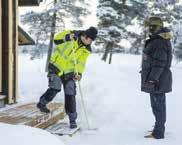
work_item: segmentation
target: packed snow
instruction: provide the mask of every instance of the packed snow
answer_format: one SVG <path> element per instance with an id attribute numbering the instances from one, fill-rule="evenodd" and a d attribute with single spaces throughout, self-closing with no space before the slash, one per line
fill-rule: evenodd
<path id="1" fill-rule="evenodd" d="M 0 144 L 3 145 L 64 145 L 64 143 L 55 136 L 51 134 L 46 131 L 39 129 L 26 126 L 20 125 L 12 125 L 1 123 L 0 124 Z"/>
<path id="2" fill-rule="evenodd" d="M 82 108 L 80 102 L 80 97 L 79 90 L 77 90 L 77 105 L 79 117 L 78 122 L 82 129 L 82 130 L 76 133 L 73 137 L 65 136 L 57 137 L 67 145 L 145 145 L 180 145 L 182 141 L 181 135 L 182 133 L 182 125 L 181 127 L 182 117 L 180 114 L 182 98 L 181 97 L 182 91 L 180 84 L 182 81 L 182 64 L 180 63 L 176 64 L 174 60 L 172 69 L 173 73 L 173 92 L 168 94 L 167 95 L 167 118 L 165 139 L 160 140 L 150 139 L 145 139 L 143 136 L 147 134 L 154 124 L 154 120 L 150 105 L 149 95 L 140 91 L 140 76 L 139 72 L 140 70 L 141 56 L 137 55 L 121 54 L 113 55 L 113 60 L 111 65 L 108 64 L 100 60 L 101 56 L 97 54 L 94 54 L 89 57 L 85 72 L 81 82 L 86 108 L 91 128 L 99 128 L 95 131 L 87 130 L 87 126 Z M 28 102 L 37 101 L 42 93 L 47 89 L 47 79 L 45 71 L 44 73 L 45 65 L 45 57 L 41 59 L 36 59 L 31 61 L 29 55 L 21 54 L 19 58 L 19 94 L 20 92 L 19 104 Z M 64 103 L 63 91 L 56 96 L 55 101 Z M 27 134 L 27 139 L 30 133 L 34 131 L 37 134 L 46 134 L 46 132 L 36 131 L 34 129 Z M 50 140 L 54 139 L 51 135 L 49 136 L 45 135 L 45 140 Z M 22 131 L 22 127 L 17 126 L 16 132 Z M 7 133 L 1 133 L 1 137 L 8 133 L 12 135 L 11 130 Z M 35 140 L 36 143 L 36 138 L 32 138 L 31 140 Z M 55 137 L 55 141 L 57 142 L 57 138 Z M 16 125 L 12 128 L 15 129 Z"/>

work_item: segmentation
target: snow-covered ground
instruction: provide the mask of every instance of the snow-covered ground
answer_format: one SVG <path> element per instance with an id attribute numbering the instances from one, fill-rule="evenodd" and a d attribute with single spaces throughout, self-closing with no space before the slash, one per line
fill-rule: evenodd
<path id="1" fill-rule="evenodd" d="M 0 124 L 0 144 L 3 145 L 64 145 L 64 143 L 55 136 L 46 131 L 39 129 L 26 126 L 20 125 L 12 125 L 1 123 Z"/>
<path id="2" fill-rule="evenodd" d="M 149 95 L 140 91 L 140 76 L 139 72 L 140 68 L 141 56 L 122 54 L 113 55 L 113 61 L 111 65 L 102 62 L 99 55 L 93 54 L 88 60 L 86 72 L 84 74 L 81 84 L 83 91 L 84 98 L 89 119 L 90 126 L 99 129 L 96 131 L 92 131 L 84 130 L 76 134 L 71 138 L 67 136 L 57 137 L 66 144 L 64 145 L 143 145 L 180 145 L 182 141 L 181 135 L 182 133 L 182 125 L 181 127 L 182 117 L 180 113 L 182 104 L 182 100 L 181 96 L 182 92 L 180 85 L 182 81 L 182 64 L 173 64 L 172 70 L 173 72 L 173 92 L 168 94 L 167 95 L 167 113 L 166 134 L 166 138 L 163 140 L 146 139 L 142 137 L 148 132 L 146 131 L 151 129 L 154 123 L 154 119 L 152 115 L 150 104 Z M 30 61 L 30 56 L 21 54 L 19 58 L 19 86 L 20 94 L 19 103 L 23 103 L 33 101 L 37 101 L 42 93 L 47 89 L 47 82 L 46 73 L 44 73 L 45 59 Z M 86 128 L 85 118 L 80 103 L 80 96 L 78 90 L 77 101 L 78 105 L 79 121 L 82 128 Z M 59 94 L 53 101 L 64 102 L 63 92 Z M 49 136 L 45 136 L 46 139 Z"/>

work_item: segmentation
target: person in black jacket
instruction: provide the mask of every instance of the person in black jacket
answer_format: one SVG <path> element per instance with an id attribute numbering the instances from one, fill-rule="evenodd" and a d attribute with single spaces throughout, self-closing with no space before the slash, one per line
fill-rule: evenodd
<path id="1" fill-rule="evenodd" d="M 149 18 L 145 21 L 145 26 L 148 27 L 150 35 L 148 40 L 146 40 L 145 46 L 143 50 L 142 62 L 141 79 L 141 90 L 147 93 L 150 93 L 150 99 L 151 103 L 152 111 L 155 117 L 155 124 L 152 133 L 144 137 L 148 138 L 152 138 L 159 139 L 164 138 L 165 129 L 166 115 L 166 98 L 165 93 L 171 92 L 172 90 L 172 73 L 170 69 L 171 65 L 172 57 L 172 49 L 170 39 L 171 39 L 171 35 L 169 29 L 165 27 L 163 27 L 163 22 L 161 18 L 159 17 L 154 16 Z"/>

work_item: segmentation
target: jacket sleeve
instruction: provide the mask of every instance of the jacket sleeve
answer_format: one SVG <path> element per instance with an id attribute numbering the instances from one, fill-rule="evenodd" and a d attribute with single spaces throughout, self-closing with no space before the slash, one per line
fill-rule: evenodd
<path id="1" fill-rule="evenodd" d="M 66 41 L 70 41 L 70 39 L 69 34 L 73 31 L 69 30 L 65 30 L 65 31 L 59 33 L 54 36 L 54 43 L 57 45 L 64 43 Z"/>
<path id="2" fill-rule="evenodd" d="M 154 46 L 154 51 L 152 57 L 151 70 L 148 77 L 148 80 L 153 80 L 158 81 L 163 71 L 166 66 L 167 62 L 167 49 L 165 47 L 164 41 L 162 40 L 156 40 L 154 43 L 153 48 Z M 164 42 L 161 42 L 162 41 Z"/>
<path id="3" fill-rule="evenodd" d="M 88 57 L 90 54 L 90 52 L 84 51 L 86 52 L 82 52 L 82 54 L 78 56 L 77 61 L 77 63 L 75 67 L 75 72 L 79 72 L 77 73 L 82 74 L 83 73 L 85 69 L 85 65 Z"/>

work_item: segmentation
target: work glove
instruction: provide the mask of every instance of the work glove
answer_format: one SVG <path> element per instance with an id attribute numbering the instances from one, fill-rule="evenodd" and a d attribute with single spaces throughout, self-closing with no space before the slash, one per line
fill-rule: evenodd
<path id="1" fill-rule="evenodd" d="M 82 76 L 80 75 L 82 74 L 75 74 L 74 78 L 72 78 L 76 81 L 80 81 Z"/>
<path id="2" fill-rule="evenodd" d="M 148 90 L 155 91 L 156 87 L 158 83 L 159 82 L 154 80 L 150 80 L 146 82 L 145 81 L 144 87 L 148 89 Z"/>
<path id="3" fill-rule="evenodd" d="M 65 41 L 70 41 L 77 40 L 77 36 L 73 33 L 69 33 L 71 34 L 67 34 L 65 37 Z"/>

